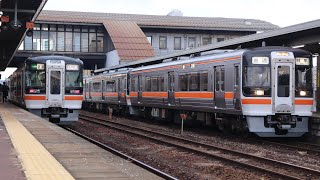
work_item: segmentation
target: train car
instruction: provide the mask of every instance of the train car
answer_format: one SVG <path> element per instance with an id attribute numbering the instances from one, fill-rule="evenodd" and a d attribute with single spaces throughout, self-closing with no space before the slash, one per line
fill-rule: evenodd
<path id="1" fill-rule="evenodd" d="M 188 120 L 198 121 L 206 125 L 216 125 L 220 129 L 241 132 L 251 132 L 263 137 L 299 137 L 308 132 L 308 122 L 314 108 L 312 75 L 312 55 L 307 51 L 285 47 L 261 47 L 195 57 L 185 60 L 180 60 L 136 68 L 129 71 L 127 77 L 128 90 L 126 95 L 128 112 L 133 115 L 141 115 L 153 117 L 159 119 L 172 119 L 178 122 L 182 116 Z M 98 76 L 109 76 L 108 72 Z"/>
<path id="2" fill-rule="evenodd" d="M 14 103 L 19 105 L 29 110 L 29 111 L 42 117 L 49 118 L 49 121 L 56 123 L 63 124 L 71 123 L 78 120 L 79 112 L 81 108 L 83 97 L 83 63 L 81 60 L 63 56 L 41 56 L 39 57 L 32 57 L 27 59 L 22 67 L 18 68 L 8 79 L 9 91 L 9 100 Z"/>
<path id="3" fill-rule="evenodd" d="M 122 70 L 118 71 L 112 72 L 107 72 L 100 75 L 88 77 L 84 79 L 85 88 L 84 93 L 84 100 L 83 107 L 100 110 L 107 110 L 107 107 L 111 108 L 116 111 L 120 111 L 123 107 L 127 108 L 126 94 L 127 96 L 127 79 L 128 79 L 127 75 L 129 70 Z"/>

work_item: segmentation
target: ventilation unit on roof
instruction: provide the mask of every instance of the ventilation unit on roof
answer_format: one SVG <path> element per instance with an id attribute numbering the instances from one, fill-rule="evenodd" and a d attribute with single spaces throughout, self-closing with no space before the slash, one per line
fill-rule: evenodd
<path id="1" fill-rule="evenodd" d="M 168 16 L 183 16 L 183 13 L 179 10 L 175 9 L 173 10 L 166 15 Z"/>

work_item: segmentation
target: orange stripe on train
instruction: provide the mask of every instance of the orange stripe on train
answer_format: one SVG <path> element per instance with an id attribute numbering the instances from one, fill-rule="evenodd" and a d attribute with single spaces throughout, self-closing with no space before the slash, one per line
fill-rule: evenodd
<path id="1" fill-rule="evenodd" d="M 234 93 L 232 92 L 225 92 L 225 99 L 233 99 L 234 97 Z"/>
<path id="2" fill-rule="evenodd" d="M 175 92 L 175 97 L 178 98 L 212 98 L 214 97 L 213 92 Z"/>
<path id="3" fill-rule="evenodd" d="M 242 104 L 270 104 L 272 103 L 271 99 L 242 99 Z"/>
<path id="4" fill-rule="evenodd" d="M 168 97 L 168 93 L 166 92 L 142 92 L 142 97 L 152 97 L 163 98 L 167 98 Z"/>
<path id="5" fill-rule="evenodd" d="M 313 100 L 301 99 L 295 99 L 295 104 L 298 105 L 313 105 Z"/>
<path id="6" fill-rule="evenodd" d="M 82 101 L 83 100 L 83 96 L 66 96 L 65 95 L 64 100 L 78 100 Z"/>
<path id="7" fill-rule="evenodd" d="M 24 100 L 46 100 L 46 97 L 44 96 L 24 96 Z"/>

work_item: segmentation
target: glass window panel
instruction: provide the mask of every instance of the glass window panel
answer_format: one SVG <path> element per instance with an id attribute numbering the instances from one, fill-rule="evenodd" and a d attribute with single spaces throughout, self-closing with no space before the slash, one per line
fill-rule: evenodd
<path id="1" fill-rule="evenodd" d="M 49 28 L 50 26 L 50 31 L 56 31 L 57 29 L 56 30 L 56 25 L 50 25 Z"/>
<path id="2" fill-rule="evenodd" d="M 179 75 L 179 83 L 180 91 L 188 91 L 188 75 Z"/>
<path id="3" fill-rule="evenodd" d="M 196 46 L 196 38 L 194 37 L 189 37 L 188 40 L 188 47 L 191 48 L 195 48 Z"/>
<path id="4" fill-rule="evenodd" d="M 72 26 L 70 25 L 66 25 L 66 31 L 72 31 Z"/>
<path id="5" fill-rule="evenodd" d="M 48 25 L 46 24 L 42 24 L 41 26 L 41 30 L 44 31 L 48 31 Z"/>
<path id="6" fill-rule="evenodd" d="M 25 41 L 24 39 L 25 44 L 25 48 L 23 49 L 28 50 L 32 50 L 32 37 L 25 36 Z"/>
<path id="7" fill-rule="evenodd" d="M 81 52 L 88 52 L 88 33 L 81 33 Z"/>
<path id="8" fill-rule="evenodd" d="M 97 40 L 96 33 L 89 33 L 89 52 L 96 52 L 97 50 Z"/>
<path id="9" fill-rule="evenodd" d="M 33 34 L 33 50 L 41 51 L 40 50 L 40 44 L 41 46 L 40 39 L 40 31 L 34 31 Z"/>
<path id="10" fill-rule="evenodd" d="M 97 32 L 99 33 L 103 33 L 103 27 L 99 26 L 98 28 L 97 26 Z"/>
<path id="11" fill-rule="evenodd" d="M 200 91 L 207 91 L 208 89 L 208 72 L 204 71 L 205 72 L 201 72 L 200 77 Z"/>
<path id="12" fill-rule="evenodd" d="M 278 66 L 277 75 L 278 73 L 278 97 L 289 97 L 290 93 L 290 67 L 288 66 Z"/>
<path id="13" fill-rule="evenodd" d="M 150 77 L 146 77 L 146 91 L 151 91 L 151 82 Z"/>
<path id="14" fill-rule="evenodd" d="M 58 38 L 57 47 L 57 51 L 64 51 L 65 49 L 65 32 L 58 32 Z"/>
<path id="15" fill-rule="evenodd" d="M 181 37 L 174 37 L 174 50 L 181 50 Z"/>
<path id="16" fill-rule="evenodd" d="M 200 89 L 200 78 L 199 73 L 193 73 L 189 75 L 189 91 L 199 91 Z"/>
<path id="17" fill-rule="evenodd" d="M 221 82 L 220 80 L 221 87 L 221 91 L 225 91 L 225 82 L 224 84 L 225 78 L 225 71 L 224 67 L 221 67 Z"/>
<path id="18" fill-rule="evenodd" d="M 166 49 L 167 47 L 167 37 L 163 36 L 160 36 L 159 39 L 159 49 Z"/>
<path id="19" fill-rule="evenodd" d="M 73 42 L 73 51 L 78 52 L 80 51 L 80 33 L 74 33 Z"/>
<path id="20" fill-rule="evenodd" d="M 59 71 L 51 71 L 50 80 L 51 84 L 49 85 L 51 86 L 50 89 L 50 93 L 53 94 L 60 94 L 61 80 L 61 72 Z"/>
<path id="21" fill-rule="evenodd" d="M 68 51 L 72 51 L 72 41 L 73 43 L 72 36 L 72 32 L 66 32 L 65 35 L 66 36 L 65 39 L 65 50 Z"/>
<path id="22" fill-rule="evenodd" d="M 49 41 L 50 51 L 54 51 L 58 50 L 56 49 L 57 45 L 57 41 L 56 43 L 57 39 L 57 32 L 50 32 L 49 35 Z"/>
<path id="23" fill-rule="evenodd" d="M 225 38 L 217 38 L 217 42 L 220 42 L 225 40 Z"/>
<path id="24" fill-rule="evenodd" d="M 88 32 L 88 27 L 86 26 L 82 26 L 82 32 Z"/>
<path id="25" fill-rule="evenodd" d="M 41 34 L 41 51 L 48 51 L 49 49 L 49 41 L 48 32 L 46 31 L 42 31 Z"/>
<path id="26" fill-rule="evenodd" d="M 151 91 L 158 91 L 159 90 L 158 83 L 158 77 L 152 77 L 151 80 Z"/>
<path id="27" fill-rule="evenodd" d="M 160 77 L 159 78 L 159 91 L 164 91 L 164 77 L 162 76 Z"/>
<path id="28" fill-rule="evenodd" d="M 203 45 L 206 45 L 211 44 L 212 39 L 209 37 L 203 37 L 202 42 Z"/>
<path id="29" fill-rule="evenodd" d="M 214 75 L 215 83 L 215 90 L 218 91 L 220 90 L 219 82 L 220 80 L 220 69 L 218 67 L 214 67 L 215 77 Z"/>
<path id="30" fill-rule="evenodd" d="M 74 32 L 80 32 L 80 26 L 74 26 Z"/>
<path id="31" fill-rule="evenodd" d="M 58 25 L 58 31 L 65 31 L 64 26 L 65 25 Z"/>
<path id="32" fill-rule="evenodd" d="M 90 27 L 89 30 L 89 32 L 96 32 L 96 27 Z"/>
<path id="33" fill-rule="evenodd" d="M 147 39 L 152 46 L 152 36 L 147 36 Z"/>
<path id="34" fill-rule="evenodd" d="M 33 30 L 40 30 L 40 24 L 35 24 Z"/>
<path id="35" fill-rule="evenodd" d="M 104 45 L 103 47 L 104 42 L 103 41 L 103 37 L 99 36 L 97 38 L 97 52 L 103 52 L 104 50 Z"/>

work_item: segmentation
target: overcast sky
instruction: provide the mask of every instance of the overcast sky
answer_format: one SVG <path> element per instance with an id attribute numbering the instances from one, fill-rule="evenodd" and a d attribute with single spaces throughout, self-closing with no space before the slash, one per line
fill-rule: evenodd
<path id="1" fill-rule="evenodd" d="M 176 9 L 182 11 L 184 16 L 213 17 L 241 18 L 254 19 L 258 19 L 270 22 L 281 27 L 283 27 L 317 19 L 320 17 L 318 12 L 320 5 L 320 0 L 183 0 L 185 1 L 179 0 L 49 0 L 43 9 L 50 10 L 81 11 L 90 12 L 122 13 L 137 14 L 162 15 L 168 14 L 171 10 Z"/>
<path id="2" fill-rule="evenodd" d="M 319 19 L 320 15 L 319 14 L 320 0 L 183 0 L 185 1 L 179 0 L 49 0 L 43 9 L 48 10 L 80 11 L 89 12 L 121 13 L 136 14 L 161 15 L 166 15 L 171 11 L 175 9 L 180 10 L 184 16 L 207 17 L 243 18 L 250 19 L 257 19 L 266 21 L 282 27 L 288 26 L 314 20 Z M 3 76 L 2 79 L 3 79 L 13 72 L 8 68 L 6 73 L 2 72 Z"/>

